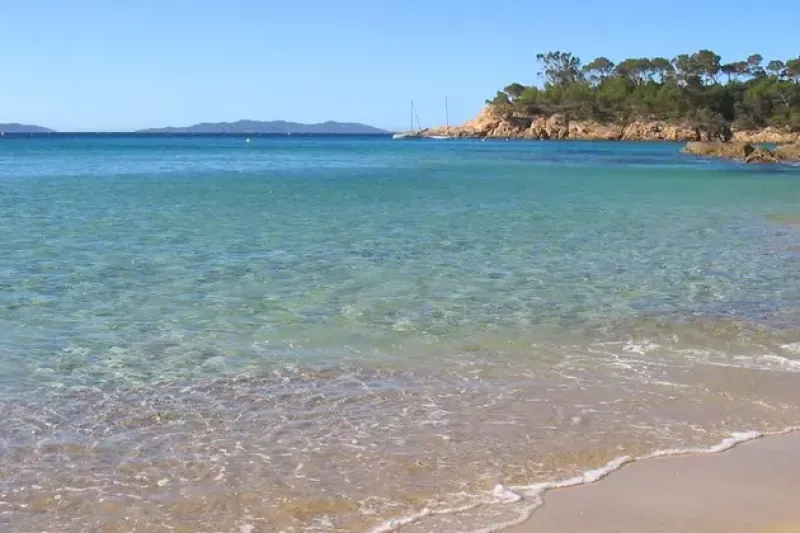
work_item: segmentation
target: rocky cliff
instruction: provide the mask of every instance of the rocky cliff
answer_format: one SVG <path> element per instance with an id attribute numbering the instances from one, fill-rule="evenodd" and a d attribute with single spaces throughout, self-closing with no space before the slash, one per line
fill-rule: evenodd
<path id="1" fill-rule="evenodd" d="M 785 144 L 800 143 L 800 132 L 793 132 L 772 127 L 768 127 L 760 130 L 742 130 L 733 132 L 733 141 L 762 144 L 766 143 L 777 144 Z"/>
<path id="2" fill-rule="evenodd" d="M 601 123 L 593 121 L 576 121 L 559 114 L 548 116 L 525 116 L 498 112 L 492 105 L 486 105 L 476 117 L 459 126 L 447 128 L 441 127 L 432 128 L 422 131 L 425 136 L 448 135 L 455 137 L 473 138 L 561 139 L 592 140 L 670 141 L 681 142 L 712 140 L 720 135 L 712 135 L 687 123 L 672 123 L 655 120 L 651 121 L 641 120 L 628 123 Z M 763 130 L 726 132 L 726 137 L 732 137 L 735 141 L 760 143 L 787 143 L 800 142 L 800 134 L 771 128 L 767 128 Z"/>

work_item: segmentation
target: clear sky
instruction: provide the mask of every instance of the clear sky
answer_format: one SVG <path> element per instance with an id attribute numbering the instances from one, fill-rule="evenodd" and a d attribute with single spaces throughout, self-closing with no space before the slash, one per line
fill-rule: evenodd
<path id="1" fill-rule="evenodd" d="M 64 131 L 117 131 L 209 121 L 233 121 L 241 118 L 309 122 L 331 120 L 363 122 L 390 129 L 407 126 L 409 99 L 415 99 L 423 127 L 444 122 L 444 97 L 449 97 L 451 122 L 460 122 L 477 113 L 484 100 L 512 81 L 531 84 L 537 80 L 536 52 L 569 50 L 587 61 L 600 54 L 615 60 L 630 56 L 667 56 L 709 48 L 723 56 L 723 61 L 741 59 L 756 51 L 768 59 L 800 56 L 799 0 L 776 0 L 756 4 L 741 0 L 672 0 L 666 3 L 635 0 L 224 0 L 0 0 L 0 122 L 33 123 Z"/>

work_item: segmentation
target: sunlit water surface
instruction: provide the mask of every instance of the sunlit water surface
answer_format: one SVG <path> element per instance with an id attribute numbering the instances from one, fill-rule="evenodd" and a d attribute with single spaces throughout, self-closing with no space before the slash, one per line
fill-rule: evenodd
<path id="1" fill-rule="evenodd" d="M 400 142 L 379 138 L 125 138 L 3 139 L 0 149 L 0 530 L 15 532 L 191 532 L 364 531 L 422 511 L 471 507 L 462 513 L 432 514 L 406 527 L 407 531 L 463 531 L 513 519 L 527 502 L 506 503 L 493 489 L 568 477 L 623 455 L 639 456 L 660 449 L 713 444 L 739 430 L 774 431 L 800 422 L 800 170 L 788 167 L 747 167 L 680 156 L 676 145 L 573 142 Z"/>

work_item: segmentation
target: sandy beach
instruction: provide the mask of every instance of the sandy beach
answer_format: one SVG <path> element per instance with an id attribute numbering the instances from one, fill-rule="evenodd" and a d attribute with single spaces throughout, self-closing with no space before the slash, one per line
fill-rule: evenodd
<path id="1" fill-rule="evenodd" d="M 512 533 L 575 533 L 589 531 L 596 533 L 631 533 L 654 532 L 667 533 L 752 532 L 779 533 L 800 532 L 800 433 L 766 437 L 740 445 L 728 452 L 645 460 L 632 464 L 594 484 L 547 492 L 544 504 L 529 521 L 505 531 Z"/>

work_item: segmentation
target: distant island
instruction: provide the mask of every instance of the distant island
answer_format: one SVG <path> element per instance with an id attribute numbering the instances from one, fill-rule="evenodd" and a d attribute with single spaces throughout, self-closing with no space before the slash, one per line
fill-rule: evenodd
<path id="1" fill-rule="evenodd" d="M 663 57 L 626 59 L 616 64 L 605 57 L 598 57 L 586 64 L 569 52 L 550 52 L 537 55 L 544 84 L 540 86 L 511 83 L 486 102 L 486 106 L 477 117 L 460 126 L 432 128 L 421 132 L 422 136 L 552 139 L 659 140 L 677 141 L 730 140 L 758 143 L 788 143 L 800 141 L 800 58 L 767 61 L 759 54 L 753 54 L 743 60 L 723 64 L 719 55 L 708 49 L 689 54 L 681 54 L 670 60 Z"/>
<path id="2" fill-rule="evenodd" d="M 58 133 L 69 135 L 173 134 L 177 135 L 186 134 L 249 134 L 256 135 L 267 134 L 330 135 L 379 135 L 389 133 L 384 130 L 360 123 L 344 123 L 332 121 L 312 124 L 306 124 L 279 120 L 275 121 L 263 121 L 242 120 L 234 122 L 208 123 L 201 123 L 185 127 L 150 128 L 127 133 L 123 132 L 96 132 L 92 133 L 78 132 L 57 132 L 51 129 L 35 125 L 29 125 L 14 123 L 0 123 L 0 134 L 49 134 Z"/>
<path id="3" fill-rule="evenodd" d="M 175 127 L 155 128 L 140 130 L 135 133 L 172 134 L 324 134 L 357 135 L 380 134 L 387 134 L 387 131 L 367 125 L 358 123 L 345 123 L 330 121 L 312 124 L 307 124 L 283 121 L 265 121 L 242 120 L 234 122 L 208 123 L 201 123 L 185 127 Z"/>
<path id="4" fill-rule="evenodd" d="M 39 134 L 54 133 L 53 130 L 43 127 L 35 125 L 30 125 L 15 123 L 0 123 L 0 133 L 19 134 L 25 134 L 32 133 Z"/>

